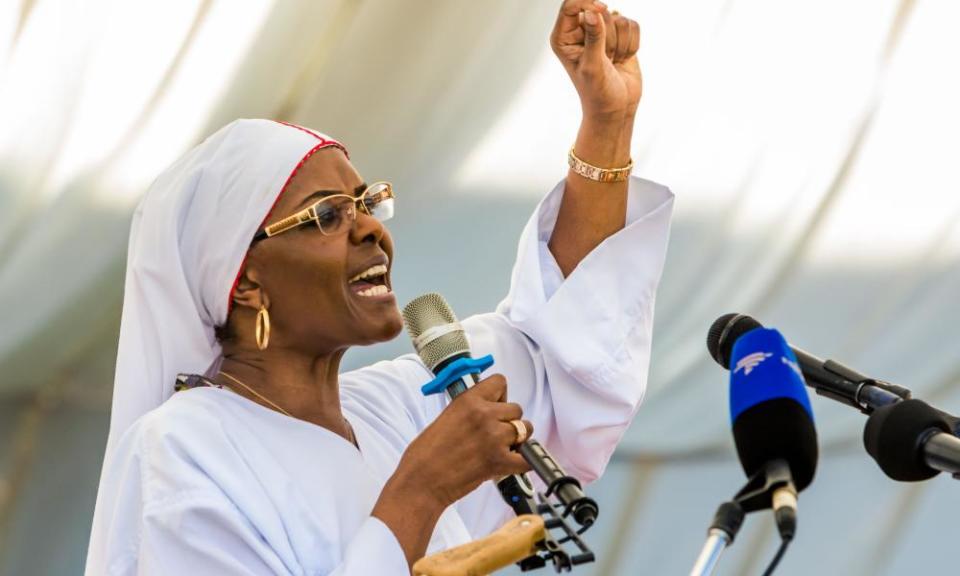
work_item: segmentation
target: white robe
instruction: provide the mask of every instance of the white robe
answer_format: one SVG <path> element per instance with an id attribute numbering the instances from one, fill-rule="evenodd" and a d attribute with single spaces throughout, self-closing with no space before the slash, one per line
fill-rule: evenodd
<path id="1" fill-rule="evenodd" d="M 87 576 L 102 575 L 403 575 L 409 573 L 404 554 L 391 530 L 369 514 L 407 446 L 449 402 L 444 395 L 422 396 L 418 388 L 433 376 L 413 354 L 340 375 L 342 409 L 355 430 L 360 449 L 322 427 L 284 416 L 226 390 L 201 388 L 178 393 L 141 418 L 123 435 L 105 468 L 103 481 L 117 489 L 99 500 L 86 568 Z M 496 311 L 463 320 L 475 357 L 492 353 L 496 363 L 487 373 L 502 373 L 507 377 L 509 400 L 521 404 L 538 437 L 570 474 L 587 483 L 599 477 L 640 403 L 646 386 L 655 296 L 665 256 L 673 197 L 665 187 L 635 177 L 630 180 L 627 226 L 591 252 L 565 280 L 547 248 L 564 187 L 562 182 L 543 200 L 522 234 L 509 294 Z M 512 514 L 489 481 L 443 513 L 433 532 L 430 553 L 488 534 Z"/>

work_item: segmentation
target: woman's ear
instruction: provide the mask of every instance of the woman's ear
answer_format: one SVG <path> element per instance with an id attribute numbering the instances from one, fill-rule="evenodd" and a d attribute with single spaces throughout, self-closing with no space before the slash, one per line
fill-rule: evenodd
<path id="1" fill-rule="evenodd" d="M 235 288 L 232 296 L 233 302 L 237 307 L 246 307 L 258 312 L 261 307 L 269 308 L 269 300 L 265 292 L 257 279 L 258 275 L 256 269 L 248 267 L 244 269 Z"/>

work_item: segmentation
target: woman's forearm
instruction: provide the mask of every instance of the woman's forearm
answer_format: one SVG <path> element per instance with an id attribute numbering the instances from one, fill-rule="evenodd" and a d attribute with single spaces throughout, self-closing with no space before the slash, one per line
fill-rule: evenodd
<path id="1" fill-rule="evenodd" d="M 570 170 L 567 175 L 564 193 L 555 227 L 549 242 L 549 247 L 564 276 L 568 276 L 583 258 L 605 239 L 623 228 L 626 216 L 628 182 L 601 183 L 583 177 Z M 604 168 L 618 168 L 626 165 L 631 159 L 631 141 L 634 119 L 633 115 L 624 114 L 598 118 L 584 117 L 574 145 L 574 153 L 586 163 Z"/>
<path id="2" fill-rule="evenodd" d="M 436 499 L 432 498 L 422 484 L 418 485 L 410 478 L 410 482 L 401 475 L 395 474 L 386 484 L 371 514 L 383 522 L 392 532 L 403 550 L 409 566 L 424 556 L 435 526 L 444 508 Z"/>
<path id="3" fill-rule="evenodd" d="M 575 154 L 586 163 L 602 168 L 623 168 L 630 160 L 630 144 L 634 118 L 642 95 L 642 76 L 636 56 L 640 40 L 639 23 L 610 10 L 599 0 L 564 0 L 551 36 L 551 47 L 568 74 L 580 98 L 583 119 L 574 147 Z M 549 247 L 565 278 L 573 271 L 582 259 L 607 238 L 625 226 L 628 182 L 600 183 L 582 177 L 570 170 L 566 182 L 566 186 Z"/>

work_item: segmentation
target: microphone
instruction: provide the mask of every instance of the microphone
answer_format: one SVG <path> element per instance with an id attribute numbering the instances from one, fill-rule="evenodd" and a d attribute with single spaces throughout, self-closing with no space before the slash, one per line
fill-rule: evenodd
<path id="1" fill-rule="evenodd" d="M 782 543 L 764 573 L 771 574 L 795 535 L 797 518 L 797 494 L 808 486 L 814 477 L 818 458 L 817 437 L 805 384 L 796 356 L 778 331 L 761 327 L 754 319 L 740 324 L 729 322 L 735 315 L 728 315 L 715 322 L 708 337 L 708 347 L 712 356 L 726 368 L 733 364 L 730 374 L 729 406 L 735 444 L 740 462 L 748 478 L 746 485 L 729 501 L 719 507 L 709 528 L 707 539 L 691 571 L 690 576 L 707 576 L 713 573 L 725 548 L 732 544 L 747 513 L 772 508 Z M 719 360 L 718 353 L 720 341 L 725 347 Z M 734 337 L 730 337 L 731 325 L 738 327 Z"/>
<path id="2" fill-rule="evenodd" d="M 422 387 L 424 395 L 446 392 L 452 400 L 479 381 L 479 374 L 493 364 L 492 356 L 473 359 L 465 332 L 448 303 L 439 293 L 428 293 L 415 299 L 405 306 L 403 313 L 404 322 L 416 351 L 424 363 L 437 377 Z M 546 496 L 555 494 L 567 512 L 571 513 L 578 524 L 585 527 L 593 524 L 598 514 L 598 507 L 595 501 L 585 495 L 578 480 L 566 474 L 545 448 L 533 438 L 519 445 L 518 450 L 547 487 Z M 515 475 L 499 480 L 497 484 L 505 501 L 518 513 L 532 513 L 537 509 L 533 502 L 533 488 L 524 476 Z"/>
<path id="3" fill-rule="evenodd" d="M 910 398 L 910 391 L 903 387 L 863 375 L 850 368 L 832 360 L 823 360 L 798 348 L 788 346 L 793 354 L 807 384 L 816 389 L 816 393 L 856 408 L 867 415 L 878 408 Z M 740 337 L 754 329 L 763 327 L 758 321 L 748 315 L 732 313 L 721 316 L 710 327 L 707 338 L 707 347 L 712 358 L 724 368 L 729 368 L 733 347 Z"/>
<path id="4" fill-rule="evenodd" d="M 864 446 L 886 475 L 894 480 L 911 482 L 926 480 L 944 471 L 960 479 L 960 438 L 950 433 L 950 423 L 941 412 L 920 400 L 911 399 L 877 409 L 868 419 L 863 436 Z"/>
<path id="5" fill-rule="evenodd" d="M 956 435 L 960 430 L 960 420 L 919 400 L 912 399 L 910 389 L 866 376 L 833 360 L 823 360 L 796 347 L 790 347 L 808 384 L 815 388 L 818 394 L 854 407 L 869 416 L 863 435 L 864 447 L 888 477 L 900 481 L 918 481 L 928 479 L 943 471 L 960 480 L 960 439 Z M 741 336 L 762 326 L 757 320 L 745 314 L 726 314 L 715 320 L 708 333 L 707 346 L 712 358 L 725 368 L 729 368 L 731 355 L 736 343 Z"/>
<path id="6" fill-rule="evenodd" d="M 780 333 L 774 329 L 754 328 L 738 337 L 727 358 L 733 367 L 730 371 L 730 413 L 737 453 L 744 471 L 752 479 L 736 499 L 747 512 L 772 506 L 781 536 L 785 541 L 793 538 L 796 524 L 797 494 L 813 481 L 818 459 L 818 446 L 812 411 L 796 357 Z"/>

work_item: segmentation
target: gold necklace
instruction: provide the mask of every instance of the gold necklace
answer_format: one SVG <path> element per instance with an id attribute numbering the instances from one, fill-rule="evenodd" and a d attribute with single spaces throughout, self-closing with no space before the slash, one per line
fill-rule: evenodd
<path id="1" fill-rule="evenodd" d="M 292 418 L 291 414 L 267 398 L 232 375 L 222 370 L 218 372 L 221 374 L 242 387 L 255 396 L 265 402 L 271 407 L 287 416 Z"/>
<path id="2" fill-rule="evenodd" d="M 293 418 L 293 416 L 287 411 L 232 375 L 221 370 L 218 372 L 242 387 L 249 392 L 276 410 L 289 417 Z M 352 425 L 344 418 L 344 423 L 350 436 L 349 441 L 355 446 L 359 448 Z"/>

